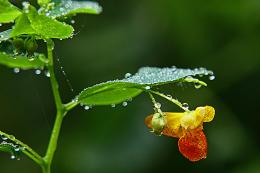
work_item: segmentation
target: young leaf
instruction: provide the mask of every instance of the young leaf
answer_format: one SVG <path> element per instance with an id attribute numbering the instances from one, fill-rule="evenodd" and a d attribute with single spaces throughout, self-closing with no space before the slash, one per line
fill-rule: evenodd
<path id="1" fill-rule="evenodd" d="M 51 38 L 58 38 L 63 39 L 72 36 L 74 30 L 73 27 L 64 23 L 62 23 L 54 19 L 52 19 L 44 15 L 40 14 L 39 15 L 37 11 L 34 7 L 30 6 L 29 9 L 28 18 L 31 24 L 31 27 L 35 30 L 36 34 L 40 36 L 44 39 Z"/>
<path id="2" fill-rule="evenodd" d="M 21 153 L 21 149 L 17 146 L 11 143 L 10 143 L 3 141 L 0 143 L 0 151 L 9 153 L 10 155 L 11 153 L 11 159 L 14 159 L 18 157 Z"/>
<path id="3" fill-rule="evenodd" d="M 45 15 L 47 15 L 53 18 L 56 18 L 64 16 L 73 15 L 77 14 L 78 13 L 82 13 L 97 14 L 101 13 L 102 9 L 102 8 L 98 3 L 90 1 L 80 1 L 62 0 L 58 0 L 60 1 L 56 2 L 57 5 L 51 10 Z"/>
<path id="4" fill-rule="evenodd" d="M 173 83 L 176 82 L 181 81 L 185 82 L 185 78 L 192 76 L 201 75 L 199 76 L 206 75 L 213 75 L 213 71 L 209 71 L 204 68 L 197 68 L 192 70 L 190 69 L 179 69 L 175 67 L 169 68 L 144 67 L 140 69 L 136 74 L 127 78 L 120 80 L 110 81 L 103 83 L 87 88 L 78 95 L 77 100 L 80 104 L 91 105 L 106 105 L 117 104 L 124 101 L 131 99 L 139 94 L 146 89 L 148 92 L 151 87 L 156 86 Z M 194 80 L 195 82 L 198 80 Z"/>
<path id="5" fill-rule="evenodd" d="M 138 95 L 142 92 L 142 89 L 134 88 L 137 85 L 135 84 L 122 82 L 118 81 L 119 82 L 109 82 L 93 86 L 86 89 L 79 95 L 78 100 L 81 103 L 87 105 L 106 105 L 117 104 L 126 100 L 129 100 Z"/>
<path id="6" fill-rule="evenodd" d="M 38 4 L 41 6 L 42 6 L 49 3 L 51 0 L 37 0 Z"/>
<path id="7" fill-rule="evenodd" d="M 21 13 L 21 11 L 16 7 L 10 3 L 9 2 L 8 0 L 0 0 L 0 23 L 8 23 L 14 21 Z"/>
<path id="8" fill-rule="evenodd" d="M 11 68 L 20 68 L 25 70 L 28 69 L 43 69 L 46 63 L 46 59 L 44 55 L 43 54 L 39 54 L 39 55 L 28 58 L 28 57 L 20 55 L 16 56 L 14 56 L 7 54 L 3 52 L 0 52 L 0 64 L 4 65 Z"/>
<path id="9" fill-rule="evenodd" d="M 15 22 L 14 28 L 12 29 L 10 37 L 13 37 L 25 34 L 31 35 L 29 34 L 35 34 L 36 32 L 31 26 L 31 24 L 26 14 L 23 13 L 23 14 L 18 17 Z"/>

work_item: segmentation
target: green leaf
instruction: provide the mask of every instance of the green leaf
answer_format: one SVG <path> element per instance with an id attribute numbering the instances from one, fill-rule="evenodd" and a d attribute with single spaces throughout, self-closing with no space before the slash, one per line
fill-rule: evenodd
<path id="1" fill-rule="evenodd" d="M 39 54 L 36 56 L 31 57 L 29 58 L 25 56 L 20 55 L 16 56 L 13 56 L 9 54 L 3 53 L 5 52 L 0 52 L 0 64 L 4 65 L 11 68 L 20 68 L 25 70 L 30 69 L 43 69 L 45 65 L 47 60 L 43 54 Z"/>
<path id="2" fill-rule="evenodd" d="M 8 0 L 0 0 L 0 23 L 8 23 L 14 21 L 21 13 L 21 11 L 16 7 L 10 3 L 9 2 Z"/>
<path id="3" fill-rule="evenodd" d="M 126 100 L 129 100 L 136 96 L 142 92 L 142 89 L 134 88 L 136 85 L 131 83 L 117 82 L 110 82 L 102 84 L 101 84 L 90 87 L 86 89 L 79 95 L 78 100 L 81 103 L 87 105 L 103 105 L 116 104 L 122 102 Z"/>
<path id="4" fill-rule="evenodd" d="M 30 34 L 35 34 L 36 32 L 31 26 L 31 24 L 29 20 L 27 15 L 25 14 L 23 14 L 17 18 L 15 22 L 15 25 L 12 30 L 11 33 L 10 37 L 13 37 L 25 34 L 32 35 Z"/>
<path id="5" fill-rule="evenodd" d="M 12 144 L 14 143 L 9 143 L 5 141 L 2 141 L 0 144 L 0 151 L 10 153 L 11 155 L 11 159 L 15 159 L 16 158 L 20 155 L 22 150 L 21 150 L 19 146 Z M 3 136 L 2 138 L 4 138 Z"/>
<path id="6" fill-rule="evenodd" d="M 37 0 L 38 4 L 41 6 L 42 6 L 49 3 L 50 2 L 52 1 L 50 0 Z"/>
<path id="7" fill-rule="evenodd" d="M 71 37 L 73 33 L 74 30 L 73 27 L 64 23 L 62 23 L 54 19 L 52 19 L 44 15 L 38 13 L 34 7 L 30 6 L 29 8 L 29 12 L 27 15 L 29 20 L 31 24 L 31 27 L 35 30 L 36 34 L 40 36 L 44 39 L 53 38 L 58 38 L 62 39 Z"/>
<path id="8" fill-rule="evenodd" d="M 102 8 L 98 3 L 90 1 L 77 1 L 65 0 L 61 0 L 55 3 L 55 7 L 46 14 L 47 15 L 54 18 L 62 17 L 63 16 L 74 15 L 78 13 L 98 14 L 101 13 L 102 9 Z"/>
<path id="9" fill-rule="evenodd" d="M 174 67 L 170 68 L 145 67 L 144 67 L 140 69 L 136 74 L 132 76 L 130 75 L 126 75 L 127 78 L 120 80 L 109 81 L 104 83 L 98 84 L 94 86 L 87 88 L 79 94 L 76 100 L 79 103 L 87 105 L 106 105 L 117 104 L 129 100 L 143 92 L 143 91 L 151 89 L 152 87 L 177 82 L 192 82 L 192 81 L 196 83 L 203 84 L 203 82 L 196 80 L 190 80 L 190 77 L 193 76 L 213 75 L 213 71 L 209 71 L 204 68 L 197 68 L 192 70 L 190 69 L 183 69 Z M 184 80 L 189 76 L 189 80 Z"/>
<path id="10" fill-rule="evenodd" d="M 3 41 L 5 41 L 9 39 L 11 34 L 11 31 L 13 30 L 10 29 L 2 32 L 0 32 L 0 42 Z"/>

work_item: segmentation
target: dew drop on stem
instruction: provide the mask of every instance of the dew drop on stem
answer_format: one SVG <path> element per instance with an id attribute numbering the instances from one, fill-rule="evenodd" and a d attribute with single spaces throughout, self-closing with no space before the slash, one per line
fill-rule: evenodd
<path id="1" fill-rule="evenodd" d="M 154 105 L 156 109 L 160 109 L 161 108 L 161 104 L 158 102 L 157 101 Z"/>
<path id="2" fill-rule="evenodd" d="M 182 106 L 187 109 L 189 109 L 189 107 L 188 103 L 183 103 Z"/>

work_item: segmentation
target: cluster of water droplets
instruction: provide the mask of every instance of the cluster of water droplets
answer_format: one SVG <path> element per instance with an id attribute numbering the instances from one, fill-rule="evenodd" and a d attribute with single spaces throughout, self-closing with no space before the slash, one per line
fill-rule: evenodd
<path id="1" fill-rule="evenodd" d="M 50 76 L 50 72 L 47 70 L 35 69 L 34 74 L 36 75 L 45 74 L 43 75 L 49 78 Z M 15 68 L 13 68 L 13 72 L 16 74 L 20 73 L 21 71 L 21 69 L 17 67 Z"/>
<path id="2" fill-rule="evenodd" d="M 3 135 L 0 135 L 0 147 L 5 148 L 7 152 L 8 151 L 11 155 L 10 159 L 15 159 L 19 160 L 20 159 L 19 156 L 23 150 L 27 149 L 26 148 L 22 147 L 21 146 L 14 143 L 13 142 L 12 140 L 15 140 L 15 137 L 13 136 L 9 136 L 9 138 Z"/>
<path id="3" fill-rule="evenodd" d="M 92 10 L 98 13 L 99 13 L 103 10 L 102 9 L 98 4 L 99 3 L 89 1 L 85 2 L 75 1 L 67 0 L 63 0 L 59 3 L 55 4 L 57 6 L 55 6 L 50 10 L 46 13 L 46 16 L 48 16 L 52 18 L 55 18 L 67 15 L 68 13 L 69 15 L 71 11 L 74 11 L 78 9 L 87 9 Z"/>
<path id="4" fill-rule="evenodd" d="M 22 4 L 23 8 L 25 12 L 25 13 L 29 13 L 29 11 L 30 3 L 26 1 L 23 1 Z"/>
<path id="5" fill-rule="evenodd" d="M 212 71 L 210 71 L 204 68 L 187 69 L 177 68 L 175 66 L 171 67 L 164 68 L 150 67 L 146 67 L 140 68 L 138 72 L 134 75 L 129 74 L 131 73 L 126 73 L 125 75 L 125 79 L 121 80 L 121 81 L 125 82 L 129 82 L 141 84 L 151 84 L 166 83 L 172 81 L 173 81 L 184 78 L 188 76 L 194 76 L 199 75 L 201 76 L 206 75 L 210 75 L 210 80 L 212 80 L 215 78 Z"/>

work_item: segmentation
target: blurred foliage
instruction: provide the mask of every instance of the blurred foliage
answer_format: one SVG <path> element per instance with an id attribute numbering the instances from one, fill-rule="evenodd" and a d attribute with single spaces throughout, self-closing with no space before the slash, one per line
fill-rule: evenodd
<path id="1" fill-rule="evenodd" d="M 183 101 L 188 102 L 192 108 L 201 105 L 213 105 L 216 109 L 216 119 L 204 128 L 209 144 L 209 151 L 207 159 L 197 163 L 191 163 L 181 156 L 178 151 L 176 139 L 155 136 L 148 131 L 143 122 L 145 116 L 153 112 L 151 102 L 148 97 L 140 96 L 126 107 L 119 106 L 115 108 L 107 107 L 95 107 L 88 111 L 78 108 L 70 113 L 65 120 L 54 162 L 54 172 L 61 173 L 83 173 L 87 172 L 104 173 L 115 173 L 173 172 L 198 172 L 255 173 L 260 172 L 260 152 L 259 123 L 260 119 L 257 112 L 260 84 L 259 80 L 260 70 L 260 1 L 253 0 L 219 1 L 166 0 L 160 1 L 151 0 L 131 1 L 110 0 L 112 1 L 99 0 L 104 10 L 102 14 L 97 16 L 90 16 L 80 15 L 74 18 L 76 33 L 73 39 L 65 41 L 56 41 L 57 72 L 59 76 L 63 98 L 68 101 L 76 94 L 84 88 L 93 84 L 112 79 L 121 78 L 127 72 L 134 73 L 140 66 L 173 66 L 189 68 L 203 66 L 214 71 L 217 79 L 212 82 L 208 82 L 209 86 L 198 90 L 191 85 L 165 87 L 163 90 Z M 15 75 L 12 70 L 0 66 L 0 91 L 1 119 L 0 124 L 1 130 L 14 134 L 43 154 L 48 140 L 55 112 L 48 79 L 43 75 L 35 75 L 33 71 L 23 71 Z M 11 161 L 8 156 L 1 153 L 0 158 L 1 173 L 17 172 L 21 170 L 27 173 L 39 172 L 39 167 L 23 156 L 20 161 Z M 163 111 L 181 111 L 177 107 L 161 100 Z M 71 82 L 74 92 L 70 90 L 67 79 Z M 61 67 L 66 71 L 66 78 L 61 71 Z"/>

